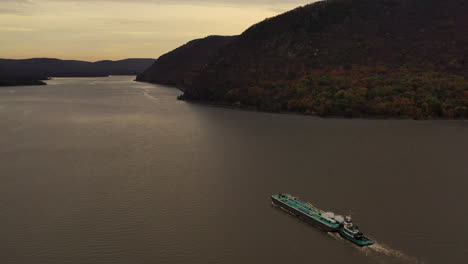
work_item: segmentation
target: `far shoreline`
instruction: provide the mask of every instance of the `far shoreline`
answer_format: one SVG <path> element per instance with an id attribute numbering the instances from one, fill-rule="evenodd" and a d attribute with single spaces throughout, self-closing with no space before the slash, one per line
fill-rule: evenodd
<path id="1" fill-rule="evenodd" d="M 268 113 L 286 115 L 308 116 L 312 117 L 316 117 L 326 119 L 351 119 L 374 120 L 404 120 L 427 121 L 435 120 L 440 121 L 468 121 L 467 119 L 459 118 L 428 117 L 395 116 L 369 115 L 354 115 L 350 116 L 340 115 L 330 115 L 322 116 L 318 114 L 314 114 L 298 112 L 288 111 L 271 111 L 265 110 L 252 106 L 237 106 L 215 102 L 203 100 L 188 99 L 184 97 L 184 94 L 178 96 L 177 100 L 183 101 L 191 103 L 221 108 L 228 109 L 264 113 Z M 172 88 L 177 89 L 183 92 L 182 88 L 176 85 L 152 82 L 135 79 L 134 81 L 137 82 L 153 84 L 158 85 L 163 85 Z"/>
<path id="2" fill-rule="evenodd" d="M 353 119 L 368 120 L 403 120 L 426 121 L 468 121 L 468 119 L 458 118 L 429 117 L 422 118 L 424 117 L 419 118 L 408 116 L 390 116 L 368 115 L 344 116 L 346 115 L 330 115 L 322 116 L 318 114 L 311 114 L 298 112 L 288 111 L 270 111 L 259 109 L 255 107 L 249 106 L 234 106 L 226 104 L 209 102 L 209 101 L 198 100 L 188 99 L 177 99 L 180 101 L 184 101 L 184 102 L 213 107 L 220 108 L 250 112 L 264 113 L 286 115 L 313 117 L 325 119 L 345 119 L 349 120 Z"/>

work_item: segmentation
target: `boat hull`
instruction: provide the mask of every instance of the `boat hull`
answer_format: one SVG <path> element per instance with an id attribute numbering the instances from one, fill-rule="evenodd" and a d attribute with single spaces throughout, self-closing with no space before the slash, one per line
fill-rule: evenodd
<path id="1" fill-rule="evenodd" d="M 334 228 L 327 225 L 308 215 L 296 209 L 281 201 L 276 199 L 272 196 L 271 199 L 273 204 L 282 208 L 286 210 L 295 215 L 301 219 L 314 226 L 327 232 L 337 232 L 339 228 Z"/>
<path id="2" fill-rule="evenodd" d="M 352 237 L 351 237 L 344 232 L 340 230 L 338 233 L 340 234 L 340 236 L 355 244 L 356 245 L 361 246 L 359 247 L 369 246 L 374 244 L 374 241 L 373 241 L 366 237 L 363 238 L 365 239 L 356 239 Z"/>

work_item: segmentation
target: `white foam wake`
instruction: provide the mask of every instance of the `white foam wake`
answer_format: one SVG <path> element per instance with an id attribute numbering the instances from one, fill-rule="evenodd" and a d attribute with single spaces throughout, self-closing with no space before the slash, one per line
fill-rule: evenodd
<path id="1" fill-rule="evenodd" d="M 379 243 L 374 243 L 376 244 L 363 248 L 363 251 L 367 251 L 366 254 L 369 253 L 376 253 L 385 255 L 391 257 L 400 259 L 407 263 L 418 264 L 424 264 L 424 262 L 419 260 L 416 258 L 408 255 L 401 251 L 392 248 L 386 245 Z"/>
<path id="2" fill-rule="evenodd" d="M 158 101 L 156 100 L 159 100 L 155 97 L 149 94 L 147 90 L 145 89 L 143 89 L 143 95 L 148 98 L 152 100 Z"/>
<path id="3" fill-rule="evenodd" d="M 392 248 L 386 245 L 376 242 L 375 244 L 370 246 L 364 247 L 360 247 L 351 243 L 349 244 L 351 245 L 364 254 L 369 257 L 374 256 L 383 255 L 391 258 L 398 259 L 404 263 L 419 264 L 424 264 L 424 262 L 406 254 L 401 251 Z M 328 232 L 327 234 L 331 237 L 339 241 L 347 243 L 349 242 L 343 238 L 337 233 Z"/>

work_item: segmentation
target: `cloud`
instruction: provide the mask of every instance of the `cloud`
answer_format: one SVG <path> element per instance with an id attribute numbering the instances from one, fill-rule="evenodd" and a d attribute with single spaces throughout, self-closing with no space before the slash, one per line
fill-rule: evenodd
<path id="1" fill-rule="evenodd" d="M 132 3 L 139 2 L 159 4 L 188 4 L 186 3 L 193 4 L 210 4 L 217 3 L 233 5 L 234 4 L 238 5 L 239 4 L 260 4 L 264 5 L 273 4 L 298 4 L 306 2 L 313 2 L 313 0 L 309 1 L 299 0 L 174 0 L 115 0 L 37 0 L 33 2 L 50 1 L 55 1 L 78 2 L 84 2 L 88 1 L 97 2 L 117 2 Z M 29 2 L 32 0 L 19 0 L 25 2 Z M 11 0 L 9 1 L 15 1 Z"/>
<path id="2" fill-rule="evenodd" d="M 9 4 L 7 3 L 22 4 L 29 4 L 33 3 L 33 0 L 0 0 L 0 3 L 5 3 Z"/>
<path id="3" fill-rule="evenodd" d="M 1 31 L 8 32 L 32 32 L 36 31 L 36 30 L 32 28 L 28 28 L 12 27 L 1 27 L 0 25 L 0 33 Z"/>
<path id="4" fill-rule="evenodd" d="M 55 57 L 69 59 L 97 60 L 106 59 L 119 59 L 129 57 L 156 57 L 193 39 L 215 34 L 220 35 L 238 35 L 250 26 L 267 18 L 288 10 L 315 1 L 311 0 L 148 0 L 0 0 L 0 29 L 2 36 L 0 40 L 0 48 L 3 57 L 15 58 L 34 57 Z"/>
<path id="5" fill-rule="evenodd" d="M 20 10 L 11 8 L 0 8 L 0 14 L 22 14 L 22 12 Z"/>
<path id="6" fill-rule="evenodd" d="M 1 4 L 0 10 L 0 14 L 7 15 L 28 15 L 29 12 L 34 5 L 34 2 L 31 0 L 0 0 L 0 6 Z"/>
<path id="7" fill-rule="evenodd" d="M 30 15 L 34 13 L 42 6 L 58 4 L 88 4 L 101 5 L 106 4 L 110 6 L 122 4 L 143 5 L 164 6 L 169 5 L 174 6 L 181 5 L 204 6 L 219 6 L 242 7 L 250 7 L 255 6 L 279 13 L 286 11 L 289 9 L 310 3 L 320 1 L 318 0 L 0 0 L 0 14 L 19 15 Z"/>
<path id="8" fill-rule="evenodd" d="M 157 4 L 174 5 L 182 4 L 184 5 L 188 4 L 199 5 L 210 5 L 214 4 L 223 5 L 233 6 L 252 5 L 260 5 L 264 6 L 275 5 L 303 5 L 309 3 L 319 1 L 317 0 L 0 0 L 0 2 L 8 3 L 31 4 L 39 4 L 47 2 L 73 2 L 77 3 L 94 2 L 125 3 L 129 4 L 134 3 Z"/>

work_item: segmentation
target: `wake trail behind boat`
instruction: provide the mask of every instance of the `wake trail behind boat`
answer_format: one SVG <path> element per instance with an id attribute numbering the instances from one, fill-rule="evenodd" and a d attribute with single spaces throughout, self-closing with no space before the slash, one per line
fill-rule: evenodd
<path id="1" fill-rule="evenodd" d="M 148 93 L 148 90 L 143 88 L 143 95 L 148 98 L 155 101 L 159 100 L 157 98 L 153 96 Z"/>
<path id="2" fill-rule="evenodd" d="M 410 256 L 406 254 L 401 251 L 394 249 L 386 245 L 379 243 L 375 243 L 375 244 L 365 248 L 362 248 L 363 252 L 367 254 L 372 253 L 376 253 L 385 255 L 391 257 L 400 259 L 408 263 L 419 264 L 424 264 L 424 262 L 417 259 L 417 258 Z"/>
<path id="3" fill-rule="evenodd" d="M 363 253 L 367 256 L 378 255 L 384 255 L 395 259 L 399 259 L 405 263 L 418 264 L 423 264 L 426 262 L 421 261 L 414 257 L 412 257 L 398 250 L 390 248 L 389 246 L 376 242 L 375 244 L 370 246 L 364 247 L 360 247 L 353 245 L 357 249 Z M 344 239 L 337 233 L 328 232 L 327 234 L 331 237 L 339 241 L 347 242 Z"/>

